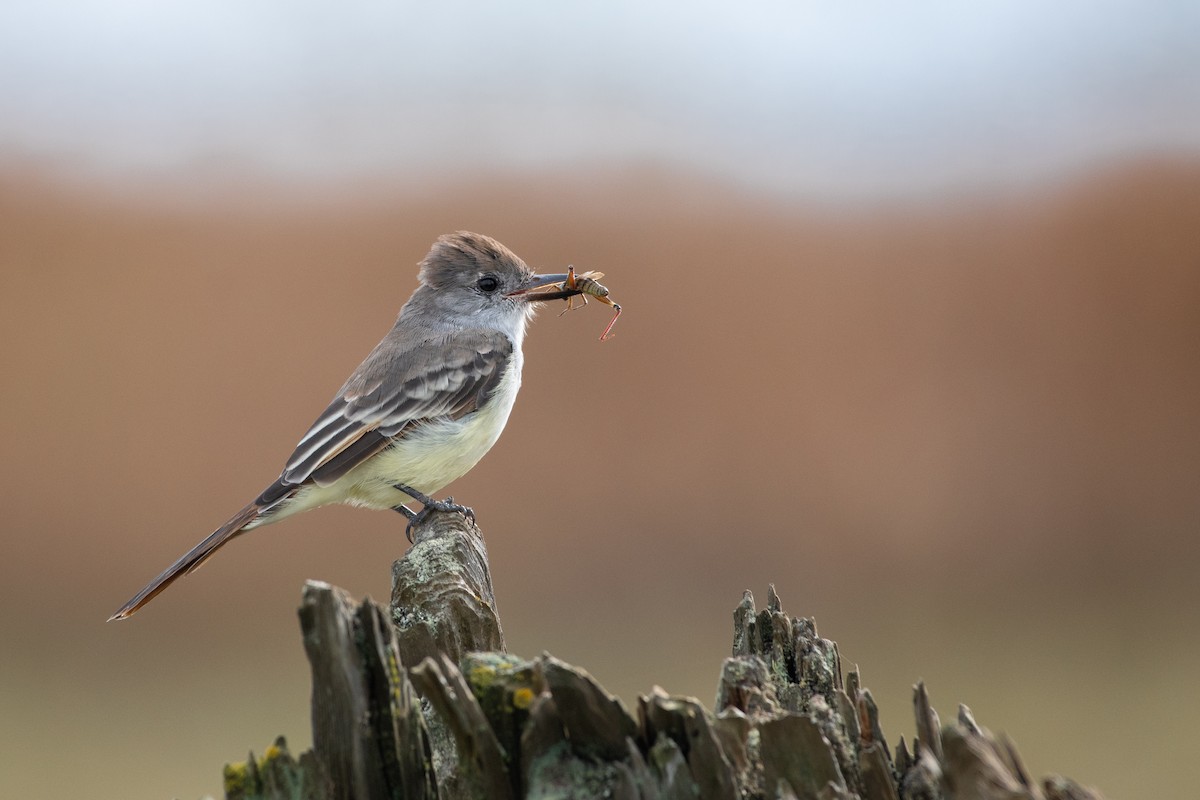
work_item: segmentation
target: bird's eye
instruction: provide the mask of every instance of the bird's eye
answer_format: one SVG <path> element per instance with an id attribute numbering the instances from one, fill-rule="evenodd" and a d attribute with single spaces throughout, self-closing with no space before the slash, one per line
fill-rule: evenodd
<path id="1" fill-rule="evenodd" d="M 485 275 L 480 277 L 477 283 L 477 287 L 482 291 L 486 293 L 490 293 L 496 291 L 499 286 L 499 281 L 494 275 Z"/>

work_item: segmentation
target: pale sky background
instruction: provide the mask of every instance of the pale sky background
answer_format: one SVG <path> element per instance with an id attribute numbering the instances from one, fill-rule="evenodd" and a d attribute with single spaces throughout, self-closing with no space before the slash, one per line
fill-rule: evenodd
<path id="1" fill-rule="evenodd" d="M 634 161 L 696 168 L 798 196 L 837 200 L 973 187 L 996 188 L 1065 174 L 1129 154 L 1200 152 L 1200 3 L 1190 0 L 1095 2 L 843 2 L 648 3 L 638 0 L 573 3 L 353 3 L 111 0 L 53 3 L 9 0 L 0 7 L 0 160 L 63 161 L 85 171 L 152 174 L 196 167 L 326 178 L 435 174 L 484 166 L 495 169 Z"/>

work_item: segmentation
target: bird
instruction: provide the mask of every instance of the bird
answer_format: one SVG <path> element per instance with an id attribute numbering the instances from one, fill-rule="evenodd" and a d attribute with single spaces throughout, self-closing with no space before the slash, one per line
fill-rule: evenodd
<path id="1" fill-rule="evenodd" d="M 409 520 L 408 533 L 431 511 L 454 511 L 475 518 L 471 508 L 431 496 L 472 469 L 496 442 L 506 424 L 520 387 L 523 362 L 522 343 L 538 303 L 579 294 L 566 286 L 567 274 L 538 274 L 502 243 L 482 234 L 463 231 L 440 236 L 419 265 L 417 288 L 400 311 L 391 329 L 355 370 L 297 444 L 277 479 L 249 503 L 155 578 L 112 615 L 108 621 L 128 619 L 181 576 L 193 572 L 223 546 L 244 533 L 318 507 L 334 503 L 403 513 Z M 421 502 L 421 511 L 413 512 L 406 503 Z"/>

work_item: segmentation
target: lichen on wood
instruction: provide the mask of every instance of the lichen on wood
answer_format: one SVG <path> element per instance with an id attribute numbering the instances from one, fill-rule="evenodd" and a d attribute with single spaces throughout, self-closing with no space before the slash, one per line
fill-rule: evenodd
<path id="1" fill-rule="evenodd" d="M 447 656 L 457 664 L 469 652 L 506 650 L 493 590 L 485 543 L 478 525 L 459 514 L 441 512 L 430 514 L 423 523 L 414 529 L 414 543 L 407 553 L 393 564 L 390 612 L 403 662 L 411 668 L 427 657 Z"/>
<path id="2" fill-rule="evenodd" d="M 399 796 L 413 799 L 437 797 L 426 725 L 399 656 L 393 629 L 384 610 L 369 600 L 356 605 L 342 589 L 311 581 L 305 586 L 300 612 L 304 643 L 313 673 L 312 714 L 314 752 L 328 782 L 328 796 L 332 800 Z"/>
<path id="3" fill-rule="evenodd" d="M 235 800 L 314 800 L 318 798 L 479 800 L 605 798 L 636 800 L 1099 800 L 1099 795 L 1059 776 L 1033 782 L 1008 738 L 992 736 L 963 705 L 953 721 L 942 726 L 923 683 L 913 687 L 915 736 L 889 747 L 873 697 L 856 669 L 843 675 L 838 645 L 820 636 L 812 619 L 787 615 L 773 586 L 761 612 L 747 590 L 734 612 L 732 655 L 722 663 L 715 707 L 656 688 L 638 698 L 633 714 L 584 670 L 545 654 L 528 660 L 506 654 L 481 532 L 474 523 L 457 514 L 435 513 L 416 529 L 415 546 L 394 565 L 392 603 L 386 611 L 368 599 L 355 605 L 343 591 L 317 582 L 306 585 L 300 616 L 313 676 L 313 752 L 292 760 L 282 739 L 262 758 L 226 767 L 226 795 Z"/>
<path id="4" fill-rule="evenodd" d="M 247 761 L 227 764 L 224 770 L 224 789 L 227 800 L 321 800 L 328 797 L 328 783 L 312 751 L 305 752 L 298 761 L 291 756 L 285 738 L 281 736 L 257 758 L 251 751 Z"/>

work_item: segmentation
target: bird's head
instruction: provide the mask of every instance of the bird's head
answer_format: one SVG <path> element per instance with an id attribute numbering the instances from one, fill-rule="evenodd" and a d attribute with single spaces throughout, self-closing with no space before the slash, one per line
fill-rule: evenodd
<path id="1" fill-rule="evenodd" d="M 508 321 L 525 321 L 539 302 L 578 293 L 540 293 L 533 290 L 566 281 L 567 274 L 537 274 L 514 253 L 495 239 L 481 234 L 460 231 L 440 236 L 420 265 L 419 279 L 425 292 L 439 314 L 477 318 L 482 324 L 492 320 L 498 328 Z"/>

